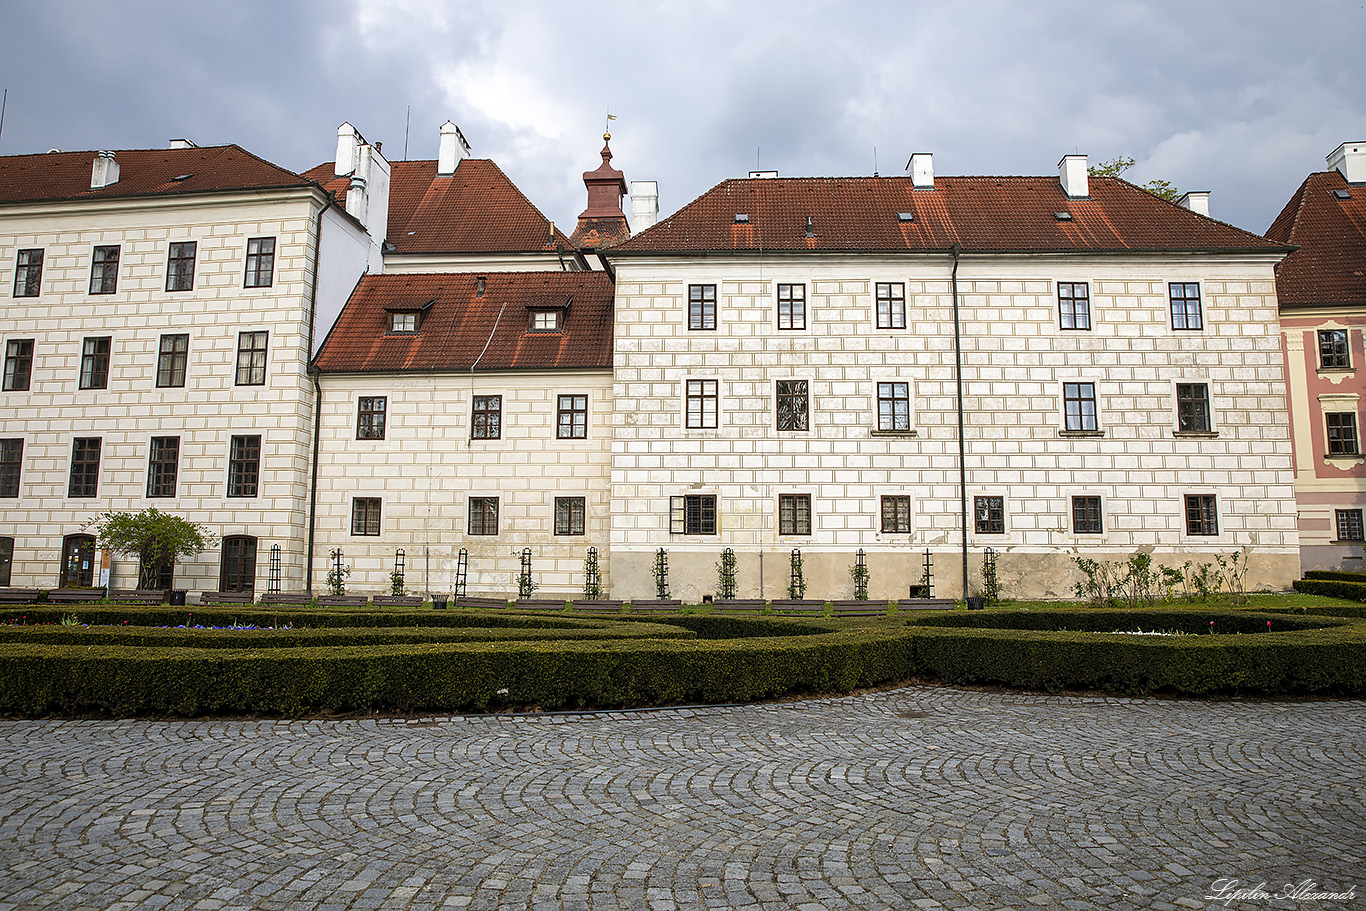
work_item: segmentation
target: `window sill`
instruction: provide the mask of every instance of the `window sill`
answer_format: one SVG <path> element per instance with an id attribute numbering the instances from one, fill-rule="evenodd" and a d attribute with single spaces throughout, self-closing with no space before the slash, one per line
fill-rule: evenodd
<path id="1" fill-rule="evenodd" d="M 1180 439 L 1214 439 L 1219 437 L 1219 432 L 1215 431 L 1172 431 L 1172 437 Z"/>
<path id="2" fill-rule="evenodd" d="M 887 437 L 918 438 L 918 430 L 914 429 L 908 430 L 891 430 L 871 429 L 870 434 L 875 437 Z"/>
<path id="3" fill-rule="evenodd" d="M 1105 430 L 1059 430 L 1057 435 L 1061 438 L 1101 438 L 1105 436 Z"/>
<path id="4" fill-rule="evenodd" d="M 1330 544 L 1357 547 L 1363 546 L 1363 544 L 1366 544 L 1366 539 L 1336 539 L 1329 542 Z"/>
<path id="5" fill-rule="evenodd" d="M 1317 374 L 1328 374 L 1337 375 L 1350 374 L 1354 372 L 1354 368 L 1350 365 L 1345 367 L 1322 367 L 1317 368 Z"/>

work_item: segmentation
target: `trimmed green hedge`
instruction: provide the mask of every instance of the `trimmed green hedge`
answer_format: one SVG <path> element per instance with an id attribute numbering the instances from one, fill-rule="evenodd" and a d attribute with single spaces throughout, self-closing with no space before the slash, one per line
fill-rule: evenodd
<path id="1" fill-rule="evenodd" d="M 1343 580 L 1317 579 L 1299 579 L 1292 583 L 1295 590 L 1303 593 L 1321 595 L 1355 601 L 1366 602 L 1366 582 L 1359 582 Z"/>
<path id="2" fill-rule="evenodd" d="M 1308 570 L 1304 574 L 1305 579 L 1318 580 L 1330 580 L 1366 583 L 1366 572 L 1335 571 L 1329 570 Z"/>
<path id="3" fill-rule="evenodd" d="M 324 628 L 258 632 L 165 630 L 130 625 L 98 630 L 70 626 L 6 627 L 0 647 L 0 713 L 113 715 L 298 714 L 323 711 L 455 711 L 537 706 L 547 709 L 746 701 L 795 693 L 828 693 L 919 678 L 1044 690 L 1089 689 L 1133 693 L 1366 694 L 1366 622 L 1350 618 L 1241 611 L 1158 609 L 1144 611 L 1070 609 L 1046 611 L 1001 610 L 853 620 L 774 619 L 706 615 L 597 619 L 502 614 L 456 615 L 425 611 L 417 616 L 443 626 L 358 625 L 356 612 L 310 614 Z M 1171 637 L 1104 634 L 1134 628 L 1204 633 Z M 122 608 L 146 621 L 158 615 L 152 610 Z"/>

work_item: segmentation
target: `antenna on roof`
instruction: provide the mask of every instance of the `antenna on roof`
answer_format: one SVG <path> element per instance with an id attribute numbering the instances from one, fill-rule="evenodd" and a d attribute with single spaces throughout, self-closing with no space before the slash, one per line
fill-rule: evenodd
<path id="1" fill-rule="evenodd" d="M 3 96 L 0 100 L 0 138 L 3 134 L 3 123 L 5 107 L 7 103 L 7 87 L 4 91 Z"/>
<path id="2" fill-rule="evenodd" d="M 408 144 L 411 108 L 408 104 L 405 119 L 405 142 L 404 147 L 403 160 L 406 161 L 408 157 Z"/>
<path id="3" fill-rule="evenodd" d="M 873 176 L 878 177 L 879 175 L 877 157 L 877 151 L 876 146 L 873 147 L 874 163 L 874 169 Z"/>

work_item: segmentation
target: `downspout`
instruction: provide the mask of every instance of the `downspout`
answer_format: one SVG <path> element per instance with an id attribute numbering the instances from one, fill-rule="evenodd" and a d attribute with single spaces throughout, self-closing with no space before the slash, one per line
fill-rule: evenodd
<path id="1" fill-rule="evenodd" d="M 962 246 L 955 241 L 950 250 L 953 257 L 951 280 L 953 307 L 956 388 L 960 486 L 961 543 L 961 562 L 963 597 L 968 598 L 968 512 L 966 487 L 964 398 L 963 393 L 961 330 L 957 273 Z"/>
<path id="2" fill-rule="evenodd" d="M 310 473 L 310 492 L 307 539 L 307 548 L 305 558 L 305 592 L 311 595 L 315 530 L 321 405 L 320 372 L 315 366 L 310 365 L 309 371 L 314 389 L 314 418 L 312 459 Z M 318 279 L 320 268 L 320 253 L 323 216 L 335 203 L 335 197 L 327 195 L 325 205 L 318 211 L 314 242 L 314 265 L 309 296 L 309 313 L 306 346 L 306 360 L 311 361 L 313 356 L 312 347 L 315 333 Z"/>

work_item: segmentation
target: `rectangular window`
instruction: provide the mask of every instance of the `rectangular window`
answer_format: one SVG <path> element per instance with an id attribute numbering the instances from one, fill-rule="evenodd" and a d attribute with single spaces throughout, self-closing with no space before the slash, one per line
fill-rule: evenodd
<path id="1" fill-rule="evenodd" d="M 1095 383 L 1064 383 L 1065 430 L 1070 431 L 1098 431 L 1095 390 Z"/>
<path id="2" fill-rule="evenodd" d="M 363 440 L 385 440 L 385 432 L 387 397 L 360 397 L 358 405 L 358 416 L 356 438 Z"/>
<path id="3" fill-rule="evenodd" d="M 1 439 L 0 444 L 0 498 L 19 498 L 23 447 L 24 440 L 20 439 Z"/>
<path id="4" fill-rule="evenodd" d="M 150 445 L 147 484 L 147 498 L 175 497 L 178 472 L 179 437 L 152 437 Z"/>
<path id="5" fill-rule="evenodd" d="M 8 340 L 6 347 L 3 381 L 3 391 L 25 391 L 29 389 L 32 369 L 34 341 L 30 339 Z"/>
<path id="6" fill-rule="evenodd" d="M 248 498 L 257 496 L 260 476 L 261 442 L 261 435 L 231 436 L 227 492 L 227 496 Z"/>
<path id="7" fill-rule="evenodd" d="M 776 387 L 777 395 L 777 431 L 808 431 L 808 380 L 790 380 L 788 381 L 777 381 Z"/>
<path id="8" fill-rule="evenodd" d="M 718 380 L 702 379 L 686 381 L 686 427 L 690 429 L 715 429 L 718 425 Z"/>
<path id="9" fill-rule="evenodd" d="M 1186 533 L 1193 536 L 1218 536 L 1218 521 L 1216 503 L 1216 497 L 1212 495 L 1185 495 Z"/>
<path id="10" fill-rule="evenodd" d="M 1201 330 L 1203 326 L 1199 285 L 1195 283 L 1169 283 L 1172 324 L 1173 330 Z"/>
<path id="11" fill-rule="evenodd" d="M 778 329 L 783 330 L 802 330 L 806 328 L 805 284 L 778 284 Z"/>
<path id="12" fill-rule="evenodd" d="M 1350 359 L 1348 341 L 1348 331 L 1344 329 L 1318 330 L 1318 338 L 1321 369 L 1350 368 Z"/>
<path id="13" fill-rule="evenodd" d="M 1360 454 L 1357 432 L 1356 417 L 1355 412 L 1343 412 L 1339 413 L 1324 413 L 1327 436 L 1327 451 L 1329 456 L 1355 456 Z"/>
<path id="14" fill-rule="evenodd" d="M 500 439 L 501 433 L 501 395 L 492 396 L 474 396 L 471 430 L 471 439 Z"/>
<path id="15" fill-rule="evenodd" d="M 557 437 L 561 439 L 579 439 L 586 438 L 587 413 L 587 395 L 559 395 L 558 403 Z"/>
<path id="16" fill-rule="evenodd" d="M 68 497 L 95 497 L 97 493 L 101 446 L 102 442 L 100 438 L 77 438 L 73 442 L 69 482 Z"/>
<path id="17" fill-rule="evenodd" d="M 167 334 L 160 337 L 156 384 L 159 388 L 176 388 L 185 386 L 188 351 L 188 334 Z"/>
<path id="18" fill-rule="evenodd" d="M 908 534 L 912 533 L 911 514 L 911 496 L 899 495 L 881 497 L 881 520 L 880 529 L 882 533 L 897 534 Z"/>
<path id="19" fill-rule="evenodd" d="M 417 332 L 419 321 L 419 313 L 414 311 L 391 312 L 390 319 L 390 332 L 404 334 L 410 334 Z"/>
<path id="20" fill-rule="evenodd" d="M 111 337 L 85 338 L 83 346 L 79 385 L 79 389 L 103 389 L 108 387 L 109 364 L 111 341 Z"/>
<path id="21" fill-rule="evenodd" d="M 469 501 L 469 535 L 498 535 L 498 497 L 471 497 Z"/>
<path id="22" fill-rule="evenodd" d="M 39 297 L 44 253 L 43 249 L 25 249 L 18 251 L 13 292 L 13 297 Z"/>
<path id="23" fill-rule="evenodd" d="M 716 284 L 694 284 L 689 286 L 689 306 L 688 329 L 693 330 L 716 330 Z"/>
<path id="24" fill-rule="evenodd" d="M 353 499 L 353 508 L 351 534 L 361 536 L 379 536 L 381 527 L 381 498 L 357 497 Z"/>
<path id="25" fill-rule="evenodd" d="M 877 329 L 906 329 L 905 291 L 903 283 L 876 283 L 876 293 Z"/>
<path id="26" fill-rule="evenodd" d="M 247 245 L 246 267 L 244 287 L 271 287 L 273 280 L 273 271 L 275 255 L 275 237 L 249 239 Z"/>
<path id="27" fill-rule="evenodd" d="M 555 497 L 554 502 L 554 533 L 561 536 L 574 535 L 585 535 L 586 505 L 585 497 Z"/>
<path id="28" fill-rule="evenodd" d="M 193 284 L 197 246 L 197 242 L 179 242 L 169 244 L 166 286 L 166 292 L 193 290 Z"/>
<path id="29" fill-rule="evenodd" d="M 1103 534 L 1102 501 L 1100 496 L 1075 496 L 1071 498 L 1072 504 L 1073 534 Z"/>
<path id="30" fill-rule="evenodd" d="M 898 382 L 879 382 L 878 387 L 878 430 L 903 432 L 911 430 L 909 384 Z"/>
<path id="31" fill-rule="evenodd" d="M 116 245 L 110 246 L 95 246 L 93 254 L 91 276 L 89 290 L 89 294 L 113 294 L 116 290 L 120 247 Z"/>
<path id="32" fill-rule="evenodd" d="M 703 535 L 717 535 L 717 498 L 713 495 L 688 495 L 670 497 L 670 530 L 672 534 Z"/>
<path id="33" fill-rule="evenodd" d="M 1001 534 L 1005 533 L 1004 524 L 1004 511 L 1003 496 L 976 496 L 974 500 L 975 530 L 977 534 Z"/>
<path id="34" fill-rule="evenodd" d="M 779 495 L 779 535 L 811 535 L 811 497 L 807 495 Z"/>
<path id="35" fill-rule="evenodd" d="M 531 312 L 529 320 L 529 331 L 549 332 L 560 330 L 562 323 L 562 310 L 536 310 Z"/>
<path id="36" fill-rule="evenodd" d="M 1361 542 L 1366 540 L 1366 531 L 1363 527 L 1363 509 L 1340 509 L 1336 511 L 1337 540 L 1342 541 Z"/>
<path id="37" fill-rule="evenodd" d="M 1089 299 L 1089 288 L 1087 282 L 1058 282 L 1060 325 L 1063 330 L 1089 330 L 1091 326 Z"/>
<path id="38" fill-rule="evenodd" d="M 1210 405 L 1207 384 L 1177 384 L 1177 402 L 1178 432 L 1205 433 L 1211 431 Z"/>
<path id="39" fill-rule="evenodd" d="M 239 332 L 236 373 L 236 385 L 265 385 L 266 376 L 268 331 L 250 331 L 248 332 Z"/>

